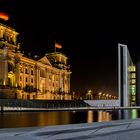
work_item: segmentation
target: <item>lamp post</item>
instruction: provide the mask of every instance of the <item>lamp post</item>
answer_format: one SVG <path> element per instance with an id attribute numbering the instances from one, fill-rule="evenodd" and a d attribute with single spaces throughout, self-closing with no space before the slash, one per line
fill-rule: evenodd
<path id="1" fill-rule="evenodd" d="M 109 94 L 106 94 L 106 99 L 108 99 Z"/>
<path id="2" fill-rule="evenodd" d="M 88 99 L 92 99 L 92 95 L 91 92 L 93 91 L 89 90 L 88 89 L 87 97 Z"/>
<path id="3" fill-rule="evenodd" d="M 103 99 L 105 100 L 105 92 L 103 95 Z"/>
<path id="4" fill-rule="evenodd" d="M 99 92 L 98 94 L 98 98 L 100 101 L 102 94 L 102 92 Z"/>

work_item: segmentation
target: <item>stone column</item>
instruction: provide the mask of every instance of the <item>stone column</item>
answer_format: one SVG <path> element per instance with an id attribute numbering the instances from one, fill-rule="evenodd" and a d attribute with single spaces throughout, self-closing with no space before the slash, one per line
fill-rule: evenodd
<path id="1" fill-rule="evenodd" d="M 25 86 L 25 64 L 23 62 L 23 89 Z"/>
<path id="2" fill-rule="evenodd" d="M 0 49 L 0 84 L 5 85 L 9 84 L 8 83 L 8 67 L 7 54 L 7 47 L 6 47 L 2 49 Z"/>

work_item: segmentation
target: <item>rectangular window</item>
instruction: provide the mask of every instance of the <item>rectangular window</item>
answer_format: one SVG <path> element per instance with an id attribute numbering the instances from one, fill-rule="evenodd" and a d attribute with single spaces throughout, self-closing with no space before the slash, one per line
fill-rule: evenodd
<path id="1" fill-rule="evenodd" d="M 56 81 L 58 81 L 58 75 L 56 78 Z"/>
<path id="2" fill-rule="evenodd" d="M 22 77 L 20 75 L 20 81 L 22 81 Z"/>
<path id="3" fill-rule="evenodd" d="M 20 67 L 20 73 L 23 73 L 23 69 L 24 68 Z"/>
<path id="4" fill-rule="evenodd" d="M 132 79 L 131 82 L 132 84 L 136 84 L 136 79 Z"/>
<path id="5" fill-rule="evenodd" d="M 136 67 L 134 66 L 129 66 L 128 69 L 129 72 L 135 72 L 136 71 Z"/>
<path id="6" fill-rule="evenodd" d="M 31 78 L 31 83 L 33 83 L 33 78 Z"/>
<path id="7" fill-rule="evenodd" d="M 131 76 L 131 78 L 136 78 L 136 73 L 132 73 Z"/>
<path id="8" fill-rule="evenodd" d="M 33 75 L 33 70 L 31 70 L 31 75 Z"/>
<path id="9" fill-rule="evenodd" d="M 26 82 L 28 82 L 28 78 L 26 76 Z"/>
<path id="10" fill-rule="evenodd" d="M 50 81 L 52 78 L 52 76 L 50 74 L 49 77 Z"/>
<path id="11" fill-rule="evenodd" d="M 28 73 L 28 69 L 26 67 L 25 72 L 27 75 Z"/>

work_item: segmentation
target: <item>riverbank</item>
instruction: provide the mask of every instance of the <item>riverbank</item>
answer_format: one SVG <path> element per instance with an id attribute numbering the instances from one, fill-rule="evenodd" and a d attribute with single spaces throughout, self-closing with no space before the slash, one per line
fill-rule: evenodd
<path id="1" fill-rule="evenodd" d="M 57 107 L 53 108 L 33 108 L 17 107 L 5 107 L 5 105 L 1 111 L 1 113 L 8 112 L 40 112 L 44 111 L 42 112 L 47 111 L 83 111 L 94 110 L 92 111 L 97 110 L 127 110 L 136 109 L 140 109 L 140 106 L 123 107 L 117 107 L 113 106 L 115 107 L 110 106 L 102 107 L 69 107 L 55 108 Z"/>
<path id="2" fill-rule="evenodd" d="M 123 139 L 132 140 L 138 140 L 140 136 L 140 119 L 136 119 L 134 120 L 123 120 L 106 122 L 99 123 L 101 122 L 91 123 L 74 124 L 68 125 L 59 125 L 55 126 L 39 127 L 16 128 L 10 128 L 0 129 L 0 139 L 3 140 L 20 140 L 24 139 L 29 140 L 41 140 L 45 139 L 50 140 L 71 140 L 75 139 L 80 140 L 103 140 L 101 139 L 108 140 L 112 139 L 115 140 L 125 140 Z"/>

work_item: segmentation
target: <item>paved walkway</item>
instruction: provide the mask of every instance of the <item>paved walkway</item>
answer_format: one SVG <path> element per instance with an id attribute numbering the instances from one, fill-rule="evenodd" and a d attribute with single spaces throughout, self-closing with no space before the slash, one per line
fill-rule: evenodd
<path id="1" fill-rule="evenodd" d="M 135 119 L 137 120 L 124 120 L 107 122 L 97 123 L 84 123 L 80 124 L 64 125 L 54 126 L 38 127 L 18 128 L 8 128 L 0 129 L 0 140 L 47 140 L 136 140 L 140 139 L 140 119 Z"/>

